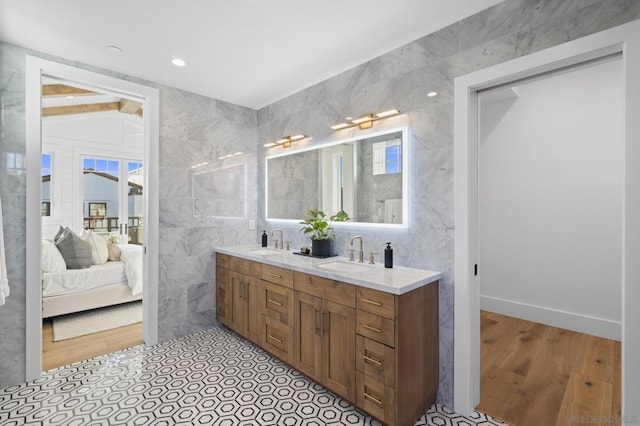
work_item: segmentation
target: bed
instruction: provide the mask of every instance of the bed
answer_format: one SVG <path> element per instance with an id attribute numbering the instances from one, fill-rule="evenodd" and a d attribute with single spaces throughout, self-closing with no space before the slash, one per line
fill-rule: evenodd
<path id="1" fill-rule="evenodd" d="M 67 269 L 56 272 L 43 272 L 43 318 L 45 318 L 139 300 L 142 300 L 142 246 L 126 244 L 117 246 L 121 249 L 121 261 L 109 261 L 100 265 L 96 265 L 83 269 Z"/>

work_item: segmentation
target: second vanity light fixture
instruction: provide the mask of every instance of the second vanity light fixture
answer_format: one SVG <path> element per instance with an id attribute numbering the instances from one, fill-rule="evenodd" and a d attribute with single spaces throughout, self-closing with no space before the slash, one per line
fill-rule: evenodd
<path id="1" fill-rule="evenodd" d="M 268 147 L 267 148 L 281 145 L 283 148 L 287 148 L 291 147 L 292 143 L 306 138 L 308 137 L 302 134 L 298 135 L 290 136 L 286 136 L 274 142 L 269 142 L 271 143 L 264 144 L 264 147 Z"/>
<path id="2" fill-rule="evenodd" d="M 399 110 L 393 109 L 385 111 L 376 114 L 370 113 L 355 119 L 347 118 L 347 121 L 330 127 L 334 130 L 339 130 L 352 127 L 357 126 L 361 129 L 367 129 L 373 127 L 373 122 L 381 119 L 393 116 L 400 114 Z"/>

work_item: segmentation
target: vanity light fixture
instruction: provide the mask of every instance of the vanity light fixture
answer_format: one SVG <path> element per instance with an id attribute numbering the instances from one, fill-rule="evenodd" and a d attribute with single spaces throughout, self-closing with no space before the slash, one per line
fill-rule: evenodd
<path id="1" fill-rule="evenodd" d="M 299 135 L 290 136 L 286 136 L 274 142 L 269 142 L 271 143 L 264 144 L 264 147 L 271 148 L 269 147 L 282 146 L 283 148 L 287 148 L 291 147 L 292 143 L 293 142 L 301 140 L 306 138 L 308 137 L 302 134 L 297 134 Z"/>
<path id="2" fill-rule="evenodd" d="M 430 97 L 434 97 L 438 95 L 438 93 L 434 91 L 430 91 L 432 92 L 427 93 L 427 96 Z"/>
<path id="3" fill-rule="evenodd" d="M 370 113 L 362 116 L 356 119 L 352 119 L 351 117 L 347 117 L 347 121 L 342 123 L 331 126 L 332 130 L 339 130 L 351 127 L 357 126 L 361 129 L 367 129 L 373 127 L 373 122 L 381 119 L 393 116 L 400 114 L 399 110 L 393 109 L 385 111 L 376 114 Z"/>

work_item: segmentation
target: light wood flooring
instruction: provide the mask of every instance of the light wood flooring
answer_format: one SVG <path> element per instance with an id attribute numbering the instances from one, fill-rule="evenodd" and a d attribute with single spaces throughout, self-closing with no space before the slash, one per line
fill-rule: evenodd
<path id="1" fill-rule="evenodd" d="M 481 311 L 481 400 L 477 410 L 514 425 L 520 426 L 561 425 L 587 423 L 594 425 L 604 424 L 609 425 L 620 424 L 621 408 L 621 343 L 615 341 L 557 328 L 488 312 Z"/>
<path id="2" fill-rule="evenodd" d="M 53 327 L 50 319 L 44 319 L 42 333 L 43 343 L 43 362 L 42 369 L 45 371 L 75 362 L 135 346 L 143 343 L 142 336 L 142 322 L 101 332 L 55 342 L 53 340 Z"/>

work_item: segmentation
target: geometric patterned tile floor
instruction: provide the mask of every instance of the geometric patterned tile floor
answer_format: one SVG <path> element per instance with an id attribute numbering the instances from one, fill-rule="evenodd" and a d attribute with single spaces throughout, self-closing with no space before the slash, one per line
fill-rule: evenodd
<path id="1" fill-rule="evenodd" d="M 0 425 L 264 425 L 381 425 L 377 421 L 254 345 L 222 327 L 151 346 L 142 345 L 48 371 L 38 380 L 0 390 Z M 415 425 L 475 425 L 492 426 L 502 424 L 480 413 L 468 418 L 454 413 L 445 407 L 435 404 Z"/>

